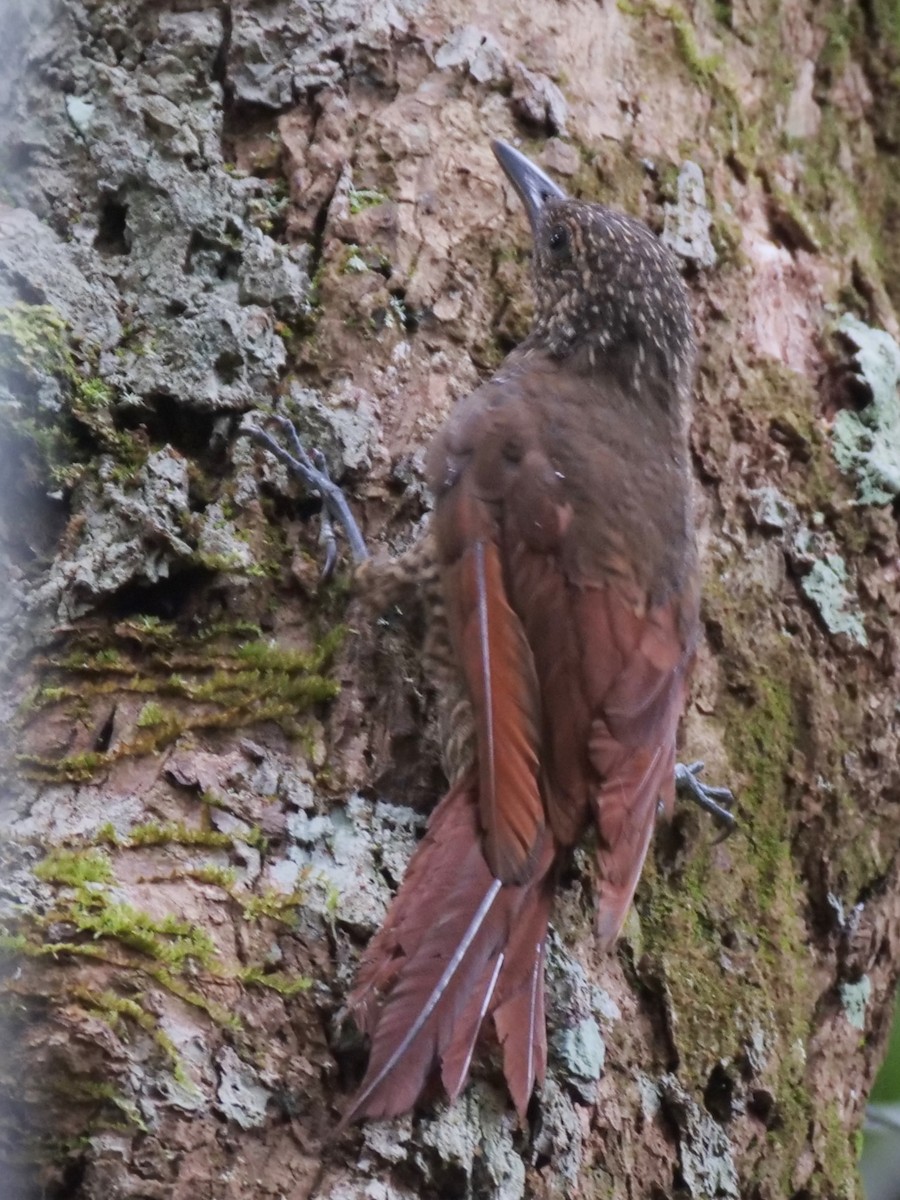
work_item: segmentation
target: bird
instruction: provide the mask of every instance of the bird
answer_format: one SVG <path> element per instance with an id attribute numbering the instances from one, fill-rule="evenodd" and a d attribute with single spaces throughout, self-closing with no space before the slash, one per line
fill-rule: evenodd
<path id="1" fill-rule="evenodd" d="M 456 405 L 430 447 L 425 471 L 434 502 L 427 539 L 436 627 L 442 632 L 463 698 L 464 751 L 379 929 L 362 955 L 347 1007 L 371 1043 L 368 1066 L 340 1121 L 399 1116 L 441 1085 L 452 1102 L 466 1085 L 480 1036 L 493 1028 L 508 1090 L 521 1120 L 548 1066 L 543 976 L 553 895 L 561 869 L 591 824 L 596 830 L 595 936 L 603 951 L 613 948 L 634 896 L 660 808 L 671 813 L 677 783 L 730 827 L 729 791 L 700 783 L 700 764 L 676 765 L 676 737 L 699 640 L 699 568 L 695 537 L 688 433 L 696 346 L 686 288 L 674 257 L 644 222 L 605 206 L 571 197 L 533 162 L 506 142 L 495 141 L 492 151 L 525 207 L 532 234 L 533 323 L 529 333 L 485 383 Z M 346 528 L 350 510 L 324 471 L 291 434 L 294 454 L 280 450 Z M 349 532 L 356 561 L 367 557 L 359 532 Z"/>

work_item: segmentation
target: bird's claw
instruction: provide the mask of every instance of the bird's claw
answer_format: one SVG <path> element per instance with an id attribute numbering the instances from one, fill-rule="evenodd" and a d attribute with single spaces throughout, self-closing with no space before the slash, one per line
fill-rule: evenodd
<path id="1" fill-rule="evenodd" d="M 675 776 L 676 791 L 682 796 L 691 800 L 710 815 L 721 829 L 717 842 L 725 840 L 737 827 L 737 821 L 727 806 L 733 803 L 734 799 L 732 791 L 725 787 L 714 787 L 703 784 L 698 778 L 704 767 L 702 760 L 688 764 L 676 763 Z"/>
<path id="2" fill-rule="evenodd" d="M 254 423 L 245 424 L 244 432 L 276 457 L 311 491 L 319 494 L 322 500 L 320 541 L 324 548 L 324 561 L 320 575 L 320 582 L 326 582 L 333 574 L 337 559 L 337 548 L 334 526 L 335 519 L 342 527 L 347 537 L 354 560 L 357 564 L 368 559 L 368 550 L 341 488 L 331 480 L 323 454 L 317 449 L 308 452 L 301 440 L 293 423 L 287 418 L 277 414 L 269 414 L 266 419 L 280 429 L 290 446 L 290 451 L 268 432 Z"/>

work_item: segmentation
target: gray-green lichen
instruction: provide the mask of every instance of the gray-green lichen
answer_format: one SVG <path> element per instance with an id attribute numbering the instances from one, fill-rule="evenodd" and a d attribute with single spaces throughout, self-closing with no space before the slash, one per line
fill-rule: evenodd
<path id="1" fill-rule="evenodd" d="M 363 1130 L 365 1149 L 358 1166 L 368 1173 L 372 1168 L 371 1156 L 392 1164 L 403 1162 L 413 1165 L 425 1181 L 444 1180 L 443 1195 L 489 1195 L 495 1200 L 521 1200 L 525 1191 L 525 1165 L 514 1143 L 515 1120 L 500 1094 L 481 1083 L 475 1083 L 453 1104 L 441 1105 L 435 1116 L 418 1119 L 416 1143 L 412 1138 L 412 1119 L 407 1117 L 392 1121 L 367 1123 Z M 329 1200 L 350 1192 L 329 1192 Z M 366 1190 L 351 1194 L 370 1197 L 369 1184 Z"/>
<path id="2" fill-rule="evenodd" d="M 225 1046 L 218 1056 L 216 1064 L 219 1072 L 219 1085 L 217 1091 L 218 1106 L 225 1115 L 245 1130 L 260 1127 L 265 1123 L 267 1105 L 271 1094 L 261 1083 L 255 1070 L 240 1059 L 233 1049 Z"/>
<path id="3" fill-rule="evenodd" d="M 484 1088 L 472 1088 L 461 1103 L 444 1106 L 434 1119 L 423 1124 L 422 1143 L 434 1150 L 442 1163 L 460 1168 L 467 1177 L 471 1176 L 476 1159 L 482 1150 L 479 1132 L 480 1119 L 472 1120 L 472 1116 L 488 1118 L 483 1131 L 488 1138 L 497 1132 L 498 1121 L 502 1123 L 502 1109 L 497 1108 L 497 1097 L 492 1097 Z"/>
<path id="4" fill-rule="evenodd" d="M 678 256 L 708 268 L 716 265 L 717 255 L 710 236 L 712 217 L 709 211 L 703 175 L 699 165 L 689 160 L 682 163 L 677 179 L 677 199 L 675 204 L 666 204 L 664 210 L 664 227 L 662 239 Z"/>
<path id="5" fill-rule="evenodd" d="M 113 459 L 104 456 L 95 477 L 82 487 L 83 511 L 82 535 L 69 556 L 62 554 L 55 560 L 40 595 L 56 608 L 60 618 L 71 619 L 87 612 L 99 596 L 108 595 L 131 582 L 154 583 L 170 576 L 174 560 L 190 561 L 194 551 L 184 536 L 184 521 L 189 511 L 187 461 L 169 446 L 150 454 L 130 487 L 118 480 Z"/>
<path id="6" fill-rule="evenodd" d="M 858 599 L 848 587 L 847 569 L 843 558 L 836 554 L 827 554 L 824 558 L 816 561 L 801 583 L 804 592 L 817 608 L 827 629 L 832 633 L 845 635 L 858 645 L 867 646 L 868 640 L 864 624 L 860 615 Z"/>
<path id="7" fill-rule="evenodd" d="M 552 1009 L 560 1016 L 550 1044 L 550 1057 L 553 1068 L 585 1102 L 591 1103 L 596 1093 L 596 1085 L 603 1072 L 606 1050 L 600 1022 L 608 1026 L 621 1018 L 621 1013 L 612 998 L 600 988 L 591 986 L 584 968 L 570 952 L 556 933 L 551 929 L 548 939 L 548 957 L 547 980 Z"/>
<path id="8" fill-rule="evenodd" d="M 598 1024 L 592 1017 L 584 1017 L 572 1027 L 561 1030 L 554 1040 L 556 1055 L 564 1072 L 586 1101 L 590 1102 L 604 1066 L 606 1049 Z"/>
<path id="9" fill-rule="evenodd" d="M 733 1161 L 729 1139 L 725 1130 L 683 1090 L 673 1075 L 667 1075 L 661 1081 L 661 1090 L 668 1112 L 673 1118 L 682 1136 L 680 1141 L 681 1172 L 688 1195 L 699 1198 L 717 1197 L 738 1199 L 740 1195 L 737 1172 Z"/>
<path id="10" fill-rule="evenodd" d="M 856 983 L 841 983 L 840 990 L 841 1003 L 848 1022 L 855 1028 L 861 1031 L 865 1029 L 867 1005 L 871 997 L 872 988 L 870 978 L 864 974 Z"/>
<path id="11" fill-rule="evenodd" d="M 857 349 L 854 358 L 861 376 L 871 391 L 872 401 L 860 411 L 843 410 L 836 415 L 832 432 L 834 454 L 839 468 L 856 479 L 860 504 L 889 504 L 900 492 L 900 397 L 897 390 L 900 377 L 900 347 L 892 336 L 882 330 L 873 329 L 848 313 L 838 323 L 837 330 Z"/>
<path id="12" fill-rule="evenodd" d="M 335 804 L 327 814 L 311 815 L 301 812 L 291 814 L 285 825 L 291 841 L 285 859 L 271 875 L 270 884 L 284 892 L 296 887 L 300 878 L 308 882 L 307 909 L 330 921 L 338 917 L 343 924 L 371 934 L 382 919 L 391 898 L 391 891 L 384 877 L 385 869 L 395 880 L 402 877 L 415 842 L 415 829 L 420 820 L 412 810 L 383 803 L 376 804 L 374 811 L 358 797 L 352 797 L 344 808 Z M 372 844 L 384 848 L 377 868 L 372 859 Z"/>

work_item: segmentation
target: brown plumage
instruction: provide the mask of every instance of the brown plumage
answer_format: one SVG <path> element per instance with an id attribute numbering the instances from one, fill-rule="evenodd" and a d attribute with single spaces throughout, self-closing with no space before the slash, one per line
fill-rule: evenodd
<path id="1" fill-rule="evenodd" d="M 674 799 L 675 738 L 697 635 L 698 603 L 687 433 L 694 341 L 685 291 L 672 257 L 643 224 L 604 207 L 571 200 L 524 157 L 500 142 L 494 150 L 528 209 L 534 235 L 535 322 L 532 332 L 492 378 L 457 407 L 431 448 L 427 475 L 435 497 L 432 533 L 438 559 L 444 614 L 472 709 L 476 759 L 436 809 L 385 922 L 364 955 L 349 1003 L 373 1043 L 368 1071 L 344 1118 L 393 1115 L 411 1107 L 429 1083 L 439 1079 L 452 1099 L 465 1083 L 479 1030 L 490 1016 L 502 1047 L 504 1074 L 520 1115 L 544 1073 L 543 959 L 555 867 L 593 820 L 598 833 L 597 936 L 606 948 L 614 942 L 631 902 L 648 847 L 659 802 Z"/>

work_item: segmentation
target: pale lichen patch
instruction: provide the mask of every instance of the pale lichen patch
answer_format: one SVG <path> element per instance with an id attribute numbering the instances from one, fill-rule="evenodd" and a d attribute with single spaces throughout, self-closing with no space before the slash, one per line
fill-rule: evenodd
<path id="1" fill-rule="evenodd" d="M 871 392 L 871 402 L 858 412 L 843 408 L 835 417 L 832 434 L 835 459 L 842 471 L 856 478 L 860 504 L 888 504 L 900 493 L 900 396 L 897 391 L 900 380 L 900 346 L 888 332 L 871 328 L 850 314 L 845 314 L 836 328 L 856 349 L 854 359 L 861 377 Z"/>

